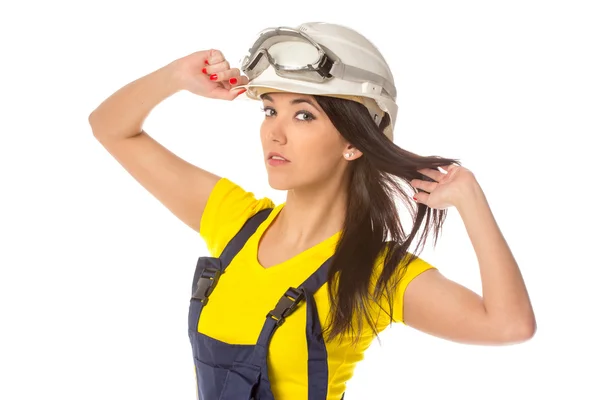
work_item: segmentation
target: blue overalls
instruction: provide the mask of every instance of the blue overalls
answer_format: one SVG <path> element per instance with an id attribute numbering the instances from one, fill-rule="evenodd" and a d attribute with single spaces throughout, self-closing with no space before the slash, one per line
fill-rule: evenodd
<path id="1" fill-rule="evenodd" d="M 306 335 L 308 354 L 308 400 L 326 400 L 328 384 L 328 374 L 327 353 L 313 295 L 327 280 L 327 272 L 331 258 L 322 265 L 297 288 L 290 287 L 271 311 L 265 310 L 266 319 L 255 345 L 230 344 L 217 340 L 198 332 L 197 328 L 202 310 L 207 304 L 210 295 L 217 284 L 220 276 L 258 227 L 268 216 L 272 209 L 265 209 L 250 218 L 225 248 L 219 257 L 199 257 L 194 274 L 188 320 L 188 332 L 192 348 L 197 382 L 197 392 L 199 400 L 274 400 L 267 369 L 267 353 L 271 337 L 288 316 L 296 310 L 303 301 L 306 305 Z"/>

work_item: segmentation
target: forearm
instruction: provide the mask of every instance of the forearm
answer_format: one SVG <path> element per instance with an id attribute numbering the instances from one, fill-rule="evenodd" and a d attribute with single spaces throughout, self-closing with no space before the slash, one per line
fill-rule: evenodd
<path id="1" fill-rule="evenodd" d="M 480 186 L 476 182 L 464 196 L 457 209 L 461 216 L 477 257 L 481 275 L 483 300 L 486 311 L 490 319 L 502 329 L 506 329 L 509 335 L 516 337 L 532 335 L 535 330 L 535 318 L 524 281 L 517 263 L 495 220 L 486 198 Z"/>
<path id="2" fill-rule="evenodd" d="M 89 116 L 89 121 L 95 137 L 126 138 L 135 136 L 141 132 L 143 123 L 153 108 L 170 96 L 181 90 L 178 79 L 175 63 L 171 63 L 128 84 L 121 88 L 101 103 Z"/>

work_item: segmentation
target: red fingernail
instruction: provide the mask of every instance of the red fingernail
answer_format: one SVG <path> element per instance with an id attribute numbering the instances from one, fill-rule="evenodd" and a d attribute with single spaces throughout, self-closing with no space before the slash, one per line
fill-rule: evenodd
<path id="1" fill-rule="evenodd" d="M 205 60 L 205 65 L 209 65 L 209 61 L 207 60 Z"/>
<path id="2" fill-rule="evenodd" d="M 202 71 L 205 75 L 207 73 L 207 69 L 205 68 L 203 68 Z"/>
<path id="3" fill-rule="evenodd" d="M 237 79 L 235 78 L 230 78 L 229 83 L 231 84 L 235 84 L 237 83 Z"/>
<path id="4" fill-rule="evenodd" d="M 213 74 L 211 75 L 210 76 L 210 80 L 217 80 L 217 74 Z"/>
<path id="5" fill-rule="evenodd" d="M 417 201 L 417 198 L 415 197 L 412 198 L 416 201 Z"/>

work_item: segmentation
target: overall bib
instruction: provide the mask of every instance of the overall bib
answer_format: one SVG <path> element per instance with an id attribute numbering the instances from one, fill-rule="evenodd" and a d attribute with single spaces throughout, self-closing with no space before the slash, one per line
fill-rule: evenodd
<path id="1" fill-rule="evenodd" d="M 258 227 L 268 216 L 272 209 L 265 209 L 250 218 L 225 248 L 219 257 L 199 257 L 194 275 L 188 317 L 188 333 L 192 348 L 197 387 L 198 400 L 274 400 L 267 368 L 267 354 L 270 341 L 277 328 L 285 322 L 285 318 L 292 314 L 303 301 L 306 305 L 306 335 L 308 354 L 308 400 L 325 400 L 327 395 L 328 377 L 327 352 L 321 333 L 321 327 L 313 295 L 327 280 L 327 272 L 331 258 L 322 265 L 297 288 L 290 287 L 271 311 L 265 309 L 265 322 L 255 345 L 228 344 L 200 333 L 197 328 L 203 307 L 207 306 L 210 295 L 217 285 L 220 276 Z"/>

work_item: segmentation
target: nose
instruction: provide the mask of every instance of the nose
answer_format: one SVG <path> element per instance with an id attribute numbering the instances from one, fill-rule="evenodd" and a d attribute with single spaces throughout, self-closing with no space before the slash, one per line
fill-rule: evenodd
<path id="1" fill-rule="evenodd" d="M 267 136 L 268 140 L 281 144 L 285 144 L 287 141 L 285 122 L 284 124 L 281 120 L 281 118 L 278 122 L 276 118 L 275 120 L 270 121 L 267 127 Z"/>

